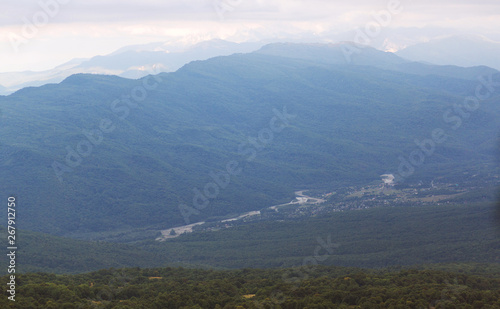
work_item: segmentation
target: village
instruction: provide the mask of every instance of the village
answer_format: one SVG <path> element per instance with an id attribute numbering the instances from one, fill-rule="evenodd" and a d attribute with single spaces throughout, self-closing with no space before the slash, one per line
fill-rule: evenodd
<path id="1" fill-rule="evenodd" d="M 410 184 L 398 184 L 394 182 L 394 176 L 390 174 L 381 175 L 381 180 L 365 186 L 353 186 L 341 188 L 334 191 L 304 190 L 296 191 L 294 200 L 290 202 L 265 208 L 257 211 L 252 211 L 227 219 L 210 222 L 200 222 L 183 226 L 162 230 L 161 235 L 155 240 L 163 241 L 177 237 L 185 233 L 208 231 L 215 231 L 253 222 L 262 221 L 274 221 L 297 220 L 310 217 L 318 217 L 334 212 L 361 210 L 376 207 L 415 207 L 429 205 L 454 205 L 481 200 L 495 199 L 491 194 L 491 187 L 500 187 L 500 178 L 496 175 L 488 177 L 479 177 L 479 175 L 472 175 L 459 183 L 452 183 L 445 179 L 434 179 L 428 182 L 421 182 Z"/>

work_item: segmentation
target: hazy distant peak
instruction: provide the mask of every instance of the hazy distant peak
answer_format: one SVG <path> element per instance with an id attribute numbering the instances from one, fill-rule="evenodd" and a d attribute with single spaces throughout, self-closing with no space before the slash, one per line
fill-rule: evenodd
<path id="1" fill-rule="evenodd" d="M 166 50 L 167 44 L 166 42 L 151 42 L 153 43 L 143 44 L 131 45 L 122 47 L 108 55 L 108 56 L 112 56 L 120 54 L 126 52 L 131 52 L 152 51 L 156 51 L 160 49 L 162 50 Z"/>
<path id="2" fill-rule="evenodd" d="M 110 54 L 95 56 L 89 59 L 73 59 L 53 69 L 41 72 L 18 72 L 0 73 L 0 82 L 5 88 L 0 88 L 0 94 L 9 94 L 24 87 L 33 86 L 39 86 L 49 83 L 58 83 L 70 75 L 78 73 L 97 73 L 109 75 L 116 75 L 127 78 L 137 79 L 150 74 L 149 68 L 156 67 L 155 72 L 171 72 L 194 60 L 205 60 L 213 57 L 238 53 L 246 53 L 254 51 L 261 47 L 263 43 L 257 42 L 236 43 L 218 39 L 202 42 L 193 45 L 178 41 L 170 42 L 155 42 L 147 44 L 125 46 Z"/>
<path id="3" fill-rule="evenodd" d="M 349 46 L 355 46 L 361 48 L 367 48 L 375 50 L 376 49 L 372 47 L 367 45 L 364 45 L 349 41 L 340 41 L 342 42 L 328 43 L 308 43 L 286 42 L 281 42 L 271 43 L 264 45 L 261 49 L 271 48 L 279 46 L 284 47 L 303 47 L 324 48 L 337 48 L 348 45 Z"/>
<path id="4" fill-rule="evenodd" d="M 97 74 L 83 73 L 78 73 L 70 76 L 64 79 L 61 83 L 62 84 L 66 84 L 81 86 L 87 83 L 94 83 L 97 81 L 114 81 L 125 80 L 127 79 L 114 75 Z"/>
<path id="5" fill-rule="evenodd" d="M 286 43 L 274 43 L 263 46 L 260 50 L 256 51 L 256 53 L 300 59 L 322 63 L 333 64 L 342 64 L 365 65 L 387 68 L 403 63 L 407 61 L 392 53 L 381 51 L 369 46 L 357 44 L 353 42 L 323 43 Z"/>
<path id="6" fill-rule="evenodd" d="M 500 53 L 500 42 L 496 42 L 484 36 L 467 34 L 463 35 L 455 35 L 436 39 L 423 43 L 416 44 L 408 47 L 397 52 L 397 55 L 410 60 L 425 62 L 441 65 L 456 65 L 466 67 L 485 65 L 496 69 L 500 69 L 500 59 L 498 56 Z"/>
<path id="7" fill-rule="evenodd" d="M 483 35 L 475 34 L 457 34 L 455 35 L 447 36 L 437 40 L 446 41 L 461 41 L 486 42 L 500 44 L 500 42 L 498 42 L 494 41 Z"/>
<path id="8" fill-rule="evenodd" d="M 213 40 L 204 41 L 197 43 L 188 48 L 190 49 L 203 48 L 203 49 L 207 48 L 220 47 L 229 46 L 227 45 L 234 46 L 239 44 L 237 43 L 236 43 L 220 39 L 211 39 Z"/>

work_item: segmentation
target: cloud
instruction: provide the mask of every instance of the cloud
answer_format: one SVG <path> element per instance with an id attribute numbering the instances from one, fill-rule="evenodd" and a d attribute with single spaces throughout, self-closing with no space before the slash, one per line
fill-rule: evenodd
<path id="1" fill-rule="evenodd" d="M 72 0 L 42 0 L 38 1 L 25 0 L 5 1 L 0 4 L 0 11 L 3 15 L 0 21 L 0 26 L 23 25 L 23 18 L 31 19 L 36 12 L 41 10 L 42 2 L 47 7 L 59 6 L 57 15 L 52 18 L 51 23 L 120 23 L 124 22 L 137 23 L 156 21 L 219 21 L 217 10 L 224 10 L 225 18 L 243 21 L 324 21 L 328 20 L 333 23 L 338 19 L 346 22 L 346 17 L 356 15 L 351 21 L 356 21 L 358 17 L 368 18 L 371 12 L 386 9 L 390 2 L 400 2 L 405 9 L 405 13 L 415 16 L 421 21 L 436 22 L 440 19 L 446 19 L 451 20 L 462 19 L 466 16 L 482 17 L 487 16 L 497 16 L 500 11 L 500 2 L 491 0 L 484 0 L 472 2 L 464 0 L 453 1 L 449 0 L 434 1 L 428 0 L 413 1 L 409 0 L 359 0 L 349 1 L 311 0 L 307 1 L 299 0 L 190 0 L 176 1 L 154 0 L 109 0 L 105 1 L 93 0 L 80 1 Z"/>
<path id="2" fill-rule="evenodd" d="M 235 41 L 298 38 L 309 37 L 312 41 L 317 37 L 328 35 L 333 39 L 339 34 L 357 28 L 362 28 L 373 21 L 373 13 L 388 9 L 389 3 L 400 2 L 403 10 L 400 14 L 394 15 L 388 28 L 413 27 L 430 27 L 455 28 L 470 32 L 483 33 L 500 33 L 500 2 L 496 0 L 482 0 L 473 2 L 465 0 L 357 0 L 347 1 L 317 0 L 187 0 L 180 1 L 164 0 L 88 0 L 84 1 L 70 0 L 17 0 L 13 1 L 1 1 L 0 6 L 0 51 L 4 57 L 14 60 L 0 64 L 0 71 L 22 65 L 22 69 L 52 67 L 58 58 L 60 62 L 76 57 L 88 57 L 98 54 L 109 53 L 125 45 L 140 44 L 157 41 L 181 41 L 194 43 L 199 40 L 219 38 Z M 37 28 L 37 34 L 14 53 L 10 47 L 9 34 L 21 35 L 26 23 L 33 23 L 35 18 L 44 12 L 43 5 L 51 12 L 47 25 Z"/>

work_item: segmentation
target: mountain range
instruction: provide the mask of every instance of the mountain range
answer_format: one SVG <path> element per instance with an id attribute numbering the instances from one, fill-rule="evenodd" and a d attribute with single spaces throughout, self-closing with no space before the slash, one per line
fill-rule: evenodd
<path id="1" fill-rule="evenodd" d="M 59 84 L 25 88 L 0 99 L 2 134 L 0 138 L 0 185 L 7 194 L 15 194 L 19 201 L 19 228 L 58 235 L 88 239 L 92 234 L 136 230 L 158 230 L 193 222 L 225 217 L 290 201 L 299 189 L 325 189 L 380 182 L 380 175 L 390 173 L 401 176 L 398 180 L 402 183 L 430 181 L 438 175 L 460 180 L 467 173 L 485 175 L 498 172 L 496 154 L 500 121 L 499 93 L 494 90 L 500 77 L 498 72 L 488 67 L 465 68 L 414 63 L 392 54 L 365 47 L 354 53 L 348 62 L 343 51 L 353 47 L 349 43 L 324 45 L 308 44 L 271 44 L 251 53 L 223 56 L 189 63 L 175 72 L 148 76 L 135 80 L 114 76 L 83 74 L 72 75 Z M 483 83 L 483 89 L 494 89 L 474 102 Z"/>
<path id="2" fill-rule="evenodd" d="M 193 45 L 171 44 L 163 42 L 128 46 L 119 49 L 111 54 L 102 56 L 96 56 L 89 59 L 80 58 L 74 59 L 49 70 L 38 72 L 29 71 L 0 73 L 0 95 L 10 94 L 25 87 L 44 85 L 50 83 L 58 83 L 71 75 L 79 73 L 116 75 L 127 78 L 140 78 L 153 73 L 174 72 L 185 64 L 195 60 L 205 60 L 213 57 L 254 51 L 265 43 L 235 43 L 216 39 L 198 43 Z"/>
<path id="3" fill-rule="evenodd" d="M 0 95 L 7 95 L 25 87 L 44 85 L 50 83 L 58 83 L 71 75 L 80 73 L 95 74 L 110 74 L 128 78 L 140 78 L 150 74 L 157 74 L 163 72 L 174 72 L 189 62 L 197 60 L 205 60 L 213 57 L 230 55 L 236 53 L 247 53 L 255 51 L 269 42 L 260 41 L 236 43 L 217 39 L 191 44 L 173 41 L 125 46 L 108 55 L 97 56 L 90 58 L 77 58 L 62 64 L 52 69 L 38 72 L 30 71 L 0 73 Z M 437 65 L 447 65 L 467 67 L 486 66 L 499 70 L 500 66 L 497 55 L 500 51 L 500 43 L 478 35 L 459 35 L 451 33 L 445 29 L 427 28 L 429 29 L 400 29 L 377 38 L 373 38 L 371 46 L 383 50 L 396 51 L 397 55 L 411 62 L 419 62 Z M 325 42 L 334 41 L 349 41 L 355 37 L 356 32 L 348 32 L 340 34 L 329 33 L 318 39 Z M 305 44 L 300 38 L 295 38 L 291 42 Z M 359 48 L 349 47 L 348 52 L 355 51 Z M 430 34 L 442 33 L 439 37 Z M 338 61 L 344 61 L 346 57 L 341 57 Z"/>

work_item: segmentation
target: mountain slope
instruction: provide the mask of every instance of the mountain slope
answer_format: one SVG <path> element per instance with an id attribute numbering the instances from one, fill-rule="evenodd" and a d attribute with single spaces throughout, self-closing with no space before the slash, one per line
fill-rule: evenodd
<path id="1" fill-rule="evenodd" d="M 84 238 L 90 233 L 144 228 L 161 229 L 196 221 L 254 210 L 289 201 L 296 189 L 329 188 L 379 181 L 381 174 L 398 172 L 399 156 L 407 158 L 417 147 L 413 140 L 429 138 L 435 128 L 442 128 L 449 136 L 407 181 L 417 181 L 447 174 L 451 177 L 463 177 L 462 172 L 495 173 L 496 163 L 494 158 L 500 115 L 497 94 L 481 103 L 481 108 L 462 120 L 460 130 L 450 128 L 457 123 L 443 121 L 443 114 L 475 92 L 478 82 L 464 79 L 408 74 L 367 66 L 326 64 L 315 61 L 251 53 L 194 62 L 175 72 L 137 80 L 129 80 L 112 76 L 74 75 L 59 84 L 21 90 L 10 96 L 0 98 L 0 107 L 3 111 L 0 159 L 2 174 L 0 185 L 4 194 L 16 194 L 21 204 L 19 225 L 26 229 Z"/>

